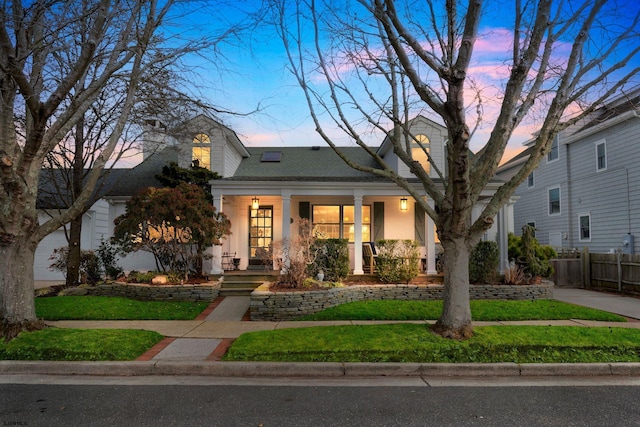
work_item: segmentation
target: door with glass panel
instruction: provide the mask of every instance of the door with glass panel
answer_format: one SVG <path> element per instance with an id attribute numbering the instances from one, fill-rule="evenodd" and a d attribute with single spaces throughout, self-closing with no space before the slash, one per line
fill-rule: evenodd
<path id="1" fill-rule="evenodd" d="M 264 253 L 269 250 L 273 235 L 273 208 L 270 206 L 261 206 L 257 209 L 250 208 L 249 223 L 249 265 L 262 265 L 264 260 Z"/>

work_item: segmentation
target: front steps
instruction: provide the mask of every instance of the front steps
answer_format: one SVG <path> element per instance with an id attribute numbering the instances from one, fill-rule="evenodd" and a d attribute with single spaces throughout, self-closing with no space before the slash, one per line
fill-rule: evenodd
<path id="1" fill-rule="evenodd" d="M 266 272 L 263 270 L 259 272 L 252 270 L 241 270 L 239 271 L 225 271 L 224 278 L 220 291 L 220 296 L 248 296 L 256 288 L 266 282 L 275 281 L 274 276 L 279 275 L 279 271 L 270 271 Z M 411 284 L 430 284 L 435 283 L 439 284 L 443 282 L 443 275 L 428 275 L 421 273 L 418 277 L 411 281 Z M 376 275 L 349 275 L 347 282 L 356 283 L 376 283 L 378 279 Z"/>
<path id="2" fill-rule="evenodd" d="M 230 271 L 225 273 L 220 292 L 220 296 L 249 296 L 253 290 L 264 283 L 269 281 L 273 281 L 273 277 L 271 273 L 266 272 L 259 273 L 252 271 Z"/>

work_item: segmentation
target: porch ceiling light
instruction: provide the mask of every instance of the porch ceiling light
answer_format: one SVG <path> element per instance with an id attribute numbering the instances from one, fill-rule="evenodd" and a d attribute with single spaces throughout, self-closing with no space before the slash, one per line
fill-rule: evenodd
<path id="1" fill-rule="evenodd" d="M 407 209 L 407 198 L 404 197 L 400 199 L 400 210 L 402 211 L 406 211 Z"/>
<path id="2" fill-rule="evenodd" d="M 253 197 L 255 198 L 252 198 L 252 209 L 256 210 L 259 209 L 260 203 L 259 204 L 259 199 L 257 197 Z"/>

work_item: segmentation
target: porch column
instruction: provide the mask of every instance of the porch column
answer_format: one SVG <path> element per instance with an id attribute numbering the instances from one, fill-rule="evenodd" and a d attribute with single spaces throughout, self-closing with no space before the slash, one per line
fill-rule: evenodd
<path id="1" fill-rule="evenodd" d="M 433 219 L 426 213 L 426 229 L 427 261 L 427 274 L 437 274 L 436 263 L 435 236 L 435 225 Z M 434 205 L 433 201 L 430 198 L 427 202 L 432 209 Z"/>
<path id="2" fill-rule="evenodd" d="M 500 274 L 504 274 L 504 271 L 508 268 L 509 264 L 508 253 L 508 233 L 509 229 L 508 224 L 508 203 L 501 207 L 498 213 L 498 233 L 499 265 Z"/>
<path id="3" fill-rule="evenodd" d="M 354 191 L 354 268 L 353 275 L 364 275 L 362 257 L 362 205 L 363 197 L 362 192 Z"/>
<path id="4" fill-rule="evenodd" d="M 281 194 L 282 212 L 282 238 L 283 244 L 290 244 L 291 231 L 290 230 L 291 208 L 291 190 L 282 190 Z M 290 266 L 290 259 L 284 259 L 283 261 L 286 268 Z M 283 274 L 285 273 L 284 269 L 280 272 Z M 285 253 L 289 253 L 286 250 Z"/>
<path id="5" fill-rule="evenodd" d="M 214 245 L 209 249 L 212 256 L 212 264 L 210 274 L 215 275 L 223 275 L 224 271 L 222 267 L 222 245 Z M 212 190 L 213 204 L 217 212 L 223 212 L 223 198 L 221 192 Z"/>

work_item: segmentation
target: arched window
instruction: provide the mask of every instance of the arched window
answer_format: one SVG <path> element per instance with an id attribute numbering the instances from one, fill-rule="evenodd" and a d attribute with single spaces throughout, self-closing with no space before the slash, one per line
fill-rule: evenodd
<path id="1" fill-rule="evenodd" d="M 205 134 L 201 133 L 193 137 L 192 160 L 195 162 L 197 162 L 198 166 L 211 170 L 211 141 L 209 136 Z"/>
<path id="2" fill-rule="evenodd" d="M 419 162 L 423 167 L 428 174 L 430 171 L 430 164 L 428 158 L 427 153 L 429 153 L 429 139 L 426 135 L 422 134 L 415 135 L 415 140 L 412 146 L 412 155 L 413 159 Z"/>

